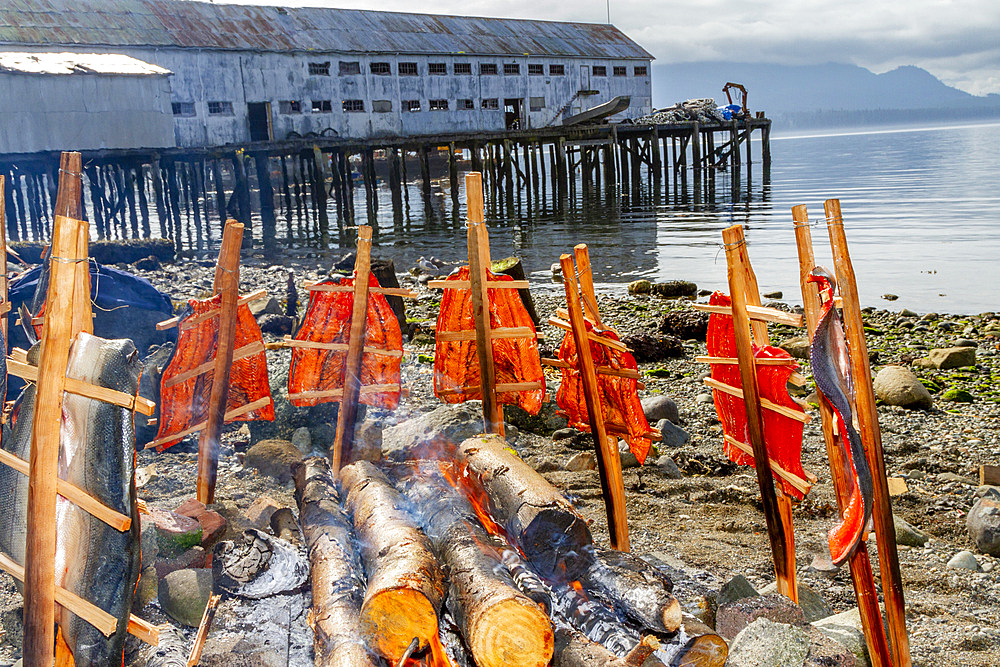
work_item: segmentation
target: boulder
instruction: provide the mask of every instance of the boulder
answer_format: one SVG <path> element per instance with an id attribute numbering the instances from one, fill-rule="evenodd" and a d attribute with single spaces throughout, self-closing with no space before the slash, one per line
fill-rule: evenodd
<path id="1" fill-rule="evenodd" d="M 976 347 L 952 347 L 950 348 L 937 348 L 929 351 L 927 359 L 934 368 L 941 369 L 946 369 L 973 366 L 976 364 Z"/>
<path id="2" fill-rule="evenodd" d="M 272 296 L 270 297 L 263 297 L 249 303 L 248 307 L 251 313 L 255 318 L 263 315 L 282 315 L 284 314 L 280 304 L 276 298 Z"/>
<path id="3" fill-rule="evenodd" d="M 387 455 L 409 449 L 422 444 L 440 441 L 461 442 L 484 431 L 481 401 L 469 401 L 459 404 L 447 404 L 383 430 L 382 435 L 382 452 Z"/>
<path id="4" fill-rule="evenodd" d="M 667 298 L 690 297 L 694 297 L 698 294 L 698 289 L 695 283 L 688 281 L 675 280 L 671 281 L 653 283 L 650 290 L 652 294 Z"/>
<path id="5" fill-rule="evenodd" d="M 900 517 L 894 515 L 893 519 L 895 531 L 895 540 L 897 544 L 913 547 L 922 547 L 929 541 L 929 536 Z"/>
<path id="6" fill-rule="evenodd" d="M 291 465 L 302 460 L 302 453 L 291 441 L 279 439 L 268 439 L 259 441 L 247 450 L 244 462 L 245 467 L 256 469 L 261 473 L 276 478 L 281 484 L 291 480 Z"/>
<path id="7" fill-rule="evenodd" d="M 853 651 L 838 641 L 830 637 L 811 625 L 805 625 L 805 630 L 809 638 L 810 643 L 808 655 L 803 667 L 856 667 L 865 665 L 864 661 L 859 662 Z"/>
<path id="8" fill-rule="evenodd" d="M 212 593 L 213 579 L 211 569 L 181 569 L 168 574 L 160 580 L 158 588 L 158 599 L 161 609 L 169 616 L 181 624 L 194 627 L 199 625 L 206 606 Z"/>
<path id="9" fill-rule="evenodd" d="M 664 334 L 636 333 L 623 336 L 621 340 L 631 351 L 636 361 L 640 363 L 655 362 L 670 358 L 684 357 L 683 341 L 675 336 Z"/>
<path id="10" fill-rule="evenodd" d="M 717 604 L 720 606 L 742 599 L 758 596 L 758 592 L 748 580 L 741 574 L 737 574 L 724 584 L 719 591 L 717 598 Z"/>
<path id="11" fill-rule="evenodd" d="M 278 336 L 289 335 L 292 333 L 295 323 L 295 318 L 280 314 L 262 314 L 257 321 L 260 329 L 262 333 L 267 333 Z"/>
<path id="12" fill-rule="evenodd" d="M 311 454 L 312 450 L 312 438 L 310 430 L 308 427 L 303 426 L 298 428 L 293 431 L 291 439 L 291 443 L 301 452 L 303 456 L 307 456 Z"/>
<path id="13" fill-rule="evenodd" d="M 771 621 L 767 618 L 757 618 L 740 632 L 730 644 L 727 667 L 802 667 L 809 653 L 810 641 L 808 634 L 803 628 L 794 625 Z"/>
<path id="14" fill-rule="evenodd" d="M 800 359 L 809 360 L 810 344 L 808 338 L 803 336 L 799 336 L 786 339 L 778 346 L 789 353 L 792 357 Z"/>
<path id="15" fill-rule="evenodd" d="M 850 610 L 830 616 L 812 623 L 813 627 L 845 647 L 855 656 L 858 665 L 868 665 L 867 647 L 862 627 L 859 611 L 856 607 Z"/>
<path id="16" fill-rule="evenodd" d="M 683 476 L 674 460 L 668 455 L 664 454 L 656 460 L 655 465 L 661 474 L 668 479 L 681 479 Z"/>
<path id="17" fill-rule="evenodd" d="M 690 442 L 691 437 L 688 432 L 666 419 L 661 419 L 656 424 L 657 429 L 661 432 L 662 439 L 658 445 L 664 448 L 675 448 L 680 447 Z"/>
<path id="18" fill-rule="evenodd" d="M 929 391 L 908 367 L 894 365 L 885 367 L 879 370 L 874 380 L 874 390 L 877 397 L 885 403 L 890 405 L 914 408 L 929 409 L 933 407 L 933 400 Z"/>
<path id="19" fill-rule="evenodd" d="M 972 552 L 967 550 L 963 550 L 954 555 L 947 563 L 946 567 L 950 569 L 960 569 L 978 572 L 982 569 Z"/>
<path id="20" fill-rule="evenodd" d="M 818 592 L 806 584 L 799 582 L 797 583 L 798 597 L 798 604 L 803 612 L 806 623 L 810 623 L 832 615 L 833 611 L 831 607 Z M 760 590 L 760 595 L 768 595 L 777 593 L 777 582 L 772 582 Z"/>
<path id="21" fill-rule="evenodd" d="M 680 422 L 678 409 L 676 402 L 667 396 L 663 395 L 656 395 L 646 397 L 641 400 L 641 406 L 648 422 L 654 424 L 664 419 L 676 424 Z"/>
<path id="22" fill-rule="evenodd" d="M 650 280 L 641 279 L 632 282 L 628 284 L 628 293 L 632 295 L 649 294 L 652 288 L 652 284 Z"/>
<path id="23" fill-rule="evenodd" d="M 774 622 L 801 625 L 805 623 L 805 619 L 803 611 L 799 606 L 781 594 L 770 594 L 744 598 L 725 604 L 720 604 L 716 616 L 716 631 L 725 639 L 730 640 L 737 636 L 742 630 L 759 618 L 765 618 Z"/>
<path id="24" fill-rule="evenodd" d="M 683 340 L 694 340 L 705 341 L 707 333 L 709 314 L 699 311 L 685 309 L 671 311 L 665 314 L 658 329 L 661 333 L 674 335 Z"/>
<path id="25" fill-rule="evenodd" d="M 966 523 L 971 539 L 979 551 L 1000 558 L 1000 501 L 991 494 L 979 498 L 967 515 Z"/>

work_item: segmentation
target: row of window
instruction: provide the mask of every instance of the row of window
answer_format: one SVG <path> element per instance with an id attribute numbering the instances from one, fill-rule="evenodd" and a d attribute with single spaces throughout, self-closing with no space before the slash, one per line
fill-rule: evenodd
<path id="1" fill-rule="evenodd" d="M 361 66 L 359 61 L 338 61 L 338 72 L 340 76 L 361 75 Z M 308 74 L 316 76 L 330 76 L 331 61 L 308 63 Z M 417 62 L 398 62 L 396 73 L 400 76 L 418 76 L 419 71 Z M 369 67 L 370 74 L 387 76 L 392 74 L 390 62 L 370 62 Z M 448 75 L 448 63 L 427 63 L 427 75 Z M 497 75 L 501 71 L 496 63 L 479 63 L 479 75 Z M 472 63 L 453 63 L 453 75 L 472 75 Z M 521 75 L 520 63 L 504 63 L 502 69 L 503 75 Z M 545 74 L 545 64 L 527 64 L 527 74 L 541 76 Z M 548 69 L 549 76 L 565 76 L 565 64 L 549 64 Z M 627 66 L 612 66 L 612 76 L 624 77 L 628 75 Z M 607 67 L 594 65 L 591 69 L 592 76 L 607 77 Z M 633 76 L 648 76 L 648 66 L 634 66 Z"/>
<path id="2" fill-rule="evenodd" d="M 207 114 L 215 116 L 234 116 L 233 103 L 227 101 L 209 101 Z M 285 115 L 303 114 L 303 103 L 297 100 L 283 100 L 278 102 L 278 113 Z M 196 117 L 195 103 L 191 102 L 172 102 L 173 115 L 183 117 Z M 342 100 L 342 111 L 347 112 L 364 112 L 366 107 L 363 99 Z M 311 100 L 311 113 L 332 113 L 333 108 L 331 100 Z M 392 111 L 392 100 L 373 100 L 372 105 L 372 113 L 386 113 Z M 429 111 L 445 111 L 449 109 L 449 99 L 429 99 L 428 104 Z M 422 110 L 421 100 L 402 100 L 401 109 L 406 112 L 418 112 Z M 455 110 L 476 110 L 475 99 L 456 99 Z M 483 98 L 479 106 L 485 110 L 500 110 L 499 98 Z M 529 107 L 532 112 L 545 109 L 545 97 L 529 97 Z"/>

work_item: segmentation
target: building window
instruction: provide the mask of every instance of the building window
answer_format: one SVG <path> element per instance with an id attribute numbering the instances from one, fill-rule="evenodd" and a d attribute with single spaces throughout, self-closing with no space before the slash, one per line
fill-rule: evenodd
<path id="1" fill-rule="evenodd" d="M 288 100 L 279 101 L 279 114 L 300 114 L 302 111 L 301 102 L 296 100 L 288 101 Z"/>
<path id="2" fill-rule="evenodd" d="M 414 76 L 418 75 L 418 68 L 416 62 L 400 62 L 398 65 L 398 74 L 401 76 Z"/>
<path id="3" fill-rule="evenodd" d="M 474 110 L 475 108 L 474 99 L 458 99 L 457 102 L 457 109 L 462 110 Z"/>
<path id="4" fill-rule="evenodd" d="M 520 75 L 520 68 L 518 63 L 505 63 L 503 66 L 504 75 Z"/>
<path id="5" fill-rule="evenodd" d="M 528 64 L 528 74 L 534 76 L 539 76 L 544 75 L 544 64 Z"/>
<path id="6" fill-rule="evenodd" d="M 207 104 L 209 115 L 223 115 L 232 116 L 234 113 L 232 102 L 226 101 L 209 101 Z"/>
<path id="7" fill-rule="evenodd" d="M 311 109 L 312 113 L 332 113 L 332 102 L 329 100 L 312 100 L 311 105 Z"/>
<path id="8" fill-rule="evenodd" d="M 404 100 L 402 103 L 403 110 L 407 112 L 418 112 L 421 110 L 420 101 L 418 100 Z"/>
<path id="9" fill-rule="evenodd" d="M 360 74 L 360 63 L 357 61 L 339 61 L 339 75 L 342 76 L 356 75 Z"/>
<path id="10" fill-rule="evenodd" d="M 387 113 L 392 111 L 392 104 L 390 100 L 373 100 L 372 105 L 372 111 L 375 113 Z"/>
<path id="11" fill-rule="evenodd" d="M 448 99 L 430 99 L 429 102 L 429 109 L 432 111 L 439 111 L 448 110 Z"/>
<path id="12" fill-rule="evenodd" d="M 617 77 L 622 77 L 627 76 L 627 67 L 623 66 L 613 66 L 613 75 Z"/>
<path id="13" fill-rule="evenodd" d="M 391 68 L 389 62 L 371 62 L 370 65 L 370 70 L 371 74 L 376 75 L 391 75 Z"/>
<path id="14" fill-rule="evenodd" d="M 498 66 L 494 63 L 480 63 L 480 75 L 494 75 L 498 74 Z"/>
<path id="15" fill-rule="evenodd" d="M 428 63 L 428 74 L 433 75 L 447 75 L 447 63 Z"/>
<path id="16" fill-rule="evenodd" d="M 482 101 L 482 109 L 487 110 L 499 110 L 499 105 L 498 98 L 484 98 Z"/>
<path id="17" fill-rule="evenodd" d="M 545 108 L 545 97 L 529 97 L 529 105 L 530 111 L 534 112 L 541 111 Z"/>
<path id="18" fill-rule="evenodd" d="M 560 76 L 565 75 L 565 66 L 561 64 L 557 65 L 553 64 L 549 66 L 549 72 L 550 76 Z"/>
<path id="19" fill-rule="evenodd" d="M 634 66 L 634 76 L 639 77 L 643 77 L 648 76 L 648 66 Z"/>
<path id="20" fill-rule="evenodd" d="M 454 74 L 459 75 L 472 75 L 472 70 L 471 63 L 454 63 L 453 68 Z"/>
<path id="21" fill-rule="evenodd" d="M 343 112 L 364 112 L 364 104 L 363 100 L 354 99 L 350 100 L 345 100 L 342 102 Z"/>
<path id="22" fill-rule="evenodd" d="M 172 102 L 172 111 L 174 116 L 185 117 L 192 117 L 196 116 L 196 110 L 194 102 Z"/>
<path id="23" fill-rule="evenodd" d="M 592 75 L 594 76 L 607 77 L 607 66 L 592 66 Z"/>
<path id="24" fill-rule="evenodd" d="M 330 76 L 330 61 L 324 62 L 312 62 L 308 63 L 308 74 L 316 76 Z"/>

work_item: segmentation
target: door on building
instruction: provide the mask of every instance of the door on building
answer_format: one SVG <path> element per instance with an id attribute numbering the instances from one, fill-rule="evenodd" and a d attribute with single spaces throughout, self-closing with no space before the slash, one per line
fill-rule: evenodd
<path id="1" fill-rule="evenodd" d="M 519 98 L 506 98 L 504 101 L 504 106 L 506 126 L 506 130 L 515 130 L 524 128 L 522 109 L 523 111 L 523 100 Z"/>
<path id="2" fill-rule="evenodd" d="M 592 90 L 591 85 L 591 68 L 587 65 L 580 65 L 580 90 Z"/>
<path id="3" fill-rule="evenodd" d="M 270 141 L 272 138 L 272 133 L 270 111 L 270 102 L 259 102 L 257 103 L 248 103 L 248 120 L 250 136 L 250 141 Z"/>

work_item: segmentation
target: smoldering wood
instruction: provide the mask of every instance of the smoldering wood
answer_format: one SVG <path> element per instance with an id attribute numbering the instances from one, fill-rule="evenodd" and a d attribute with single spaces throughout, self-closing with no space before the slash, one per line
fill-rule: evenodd
<path id="1" fill-rule="evenodd" d="M 345 497 L 345 507 L 349 510 L 360 541 L 368 584 L 362 608 L 362 627 L 369 644 L 381 655 L 393 663 L 398 660 L 414 637 L 419 637 L 421 650 L 439 633 L 437 617 L 444 595 L 443 574 L 426 535 L 421 531 L 408 511 L 405 499 L 379 470 L 368 461 L 359 461 L 343 468 L 339 474 Z"/>
<path id="2" fill-rule="evenodd" d="M 310 623 L 314 632 L 314 652 L 316 667 L 377 667 L 379 659 L 369 651 L 363 637 L 360 617 L 365 585 L 361 575 L 362 569 L 350 520 L 340 506 L 340 499 L 326 458 L 314 457 L 294 465 L 295 495 L 299 510 L 299 519 L 311 565 L 312 608 Z"/>

